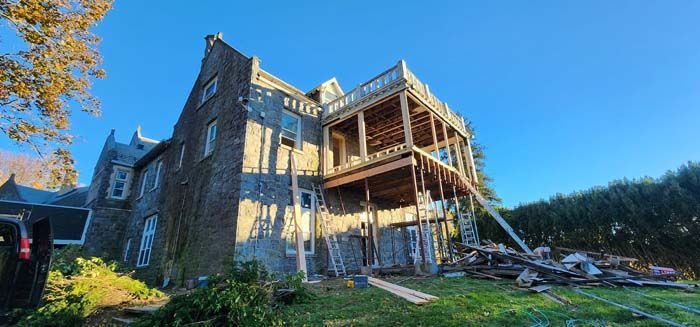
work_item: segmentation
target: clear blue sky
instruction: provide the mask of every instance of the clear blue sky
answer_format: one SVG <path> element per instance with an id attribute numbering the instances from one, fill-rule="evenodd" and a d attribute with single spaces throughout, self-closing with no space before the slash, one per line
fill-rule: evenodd
<path id="1" fill-rule="evenodd" d="M 478 140 L 487 148 L 487 171 L 495 180 L 494 187 L 508 206 L 608 183 L 612 179 L 649 175 L 655 177 L 690 160 L 700 160 L 700 1 L 450 1 L 303 1 L 200 1 L 194 2 L 117 0 L 113 10 L 95 31 L 104 39 L 100 47 L 108 77 L 95 83 L 94 92 L 103 103 L 103 116 L 96 119 L 77 112 L 74 116 L 73 132 L 79 136 L 73 148 L 82 183 L 88 183 L 96 159 L 110 128 L 117 128 L 117 138 L 125 143 L 139 123 L 147 137 L 167 139 L 195 79 L 203 53 L 204 35 L 221 31 L 226 41 L 246 54 L 260 56 L 264 69 L 305 90 L 335 75 L 346 90 L 389 67 L 402 57 L 440 98 L 475 124 Z"/>

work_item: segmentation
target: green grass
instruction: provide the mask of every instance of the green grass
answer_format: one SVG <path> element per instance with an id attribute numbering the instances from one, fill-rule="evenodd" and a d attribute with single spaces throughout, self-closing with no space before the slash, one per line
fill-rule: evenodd
<path id="1" fill-rule="evenodd" d="M 573 304 L 564 306 L 547 299 L 544 295 L 514 288 L 511 280 L 489 281 L 467 278 L 431 278 L 406 280 L 403 276 L 385 280 L 437 296 L 440 300 L 421 306 L 412 304 L 379 288 L 359 289 L 347 289 L 341 280 L 332 280 L 307 286 L 319 297 L 308 303 L 284 306 L 280 310 L 286 324 L 294 326 L 531 326 L 567 326 L 567 321 L 576 320 L 571 326 L 660 326 L 658 321 L 636 318 L 629 312 L 577 294 L 569 287 L 554 287 L 551 291 L 570 300 Z M 628 305 L 673 321 L 691 326 L 700 326 L 700 316 L 631 292 L 622 288 L 610 288 L 596 287 L 585 291 L 616 302 Z M 700 309 L 700 291 L 689 292 L 681 290 L 645 287 L 633 289 L 669 301 Z"/>

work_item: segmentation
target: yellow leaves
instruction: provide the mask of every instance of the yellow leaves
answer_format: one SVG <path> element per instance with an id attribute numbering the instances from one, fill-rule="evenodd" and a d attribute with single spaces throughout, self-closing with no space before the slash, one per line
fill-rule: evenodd
<path id="1" fill-rule="evenodd" d="M 76 174 L 72 169 L 72 156 L 65 146 L 71 143 L 72 137 L 67 132 L 70 124 L 68 103 L 76 103 L 82 111 L 95 115 L 100 114 L 99 101 L 89 93 L 90 78 L 103 78 L 106 72 L 98 67 L 102 60 L 96 46 L 100 39 L 89 30 L 111 9 L 112 1 L 104 0 L 38 0 L 0 1 L 0 20 L 6 20 L 10 23 L 1 25 L 12 27 L 26 44 L 26 50 L 0 57 L 0 129 L 11 139 L 21 144 L 27 144 L 40 154 L 44 151 L 57 151 L 51 154 L 56 168 L 53 180 L 69 179 Z"/>

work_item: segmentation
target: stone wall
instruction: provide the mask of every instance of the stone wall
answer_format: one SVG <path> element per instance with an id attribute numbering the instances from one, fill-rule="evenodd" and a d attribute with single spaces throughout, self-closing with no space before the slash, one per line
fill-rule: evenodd
<path id="1" fill-rule="evenodd" d="M 286 241 L 293 229 L 291 214 L 287 214 L 290 197 L 291 176 L 290 171 L 290 152 L 296 157 L 299 187 L 311 191 L 313 183 L 319 183 L 321 130 L 319 117 L 320 113 L 316 104 L 274 78 L 264 73 L 253 77 L 253 85 L 251 89 L 244 158 L 236 239 L 236 253 L 239 260 L 255 258 L 262 260 L 271 271 L 282 272 L 291 272 L 296 271 L 295 255 L 286 253 Z M 301 147 L 296 149 L 280 144 L 281 119 L 284 109 L 301 117 Z M 319 255 L 321 242 L 317 232 L 313 254 L 306 254 L 309 273 L 316 273 L 319 268 Z"/>
<path id="2" fill-rule="evenodd" d="M 160 216 L 160 204 L 163 200 L 162 193 L 163 178 L 168 167 L 162 166 L 158 184 L 156 187 L 156 173 L 158 169 L 158 164 L 166 154 L 161 154 L 146 165 L 135 170 L 136 176 L 132 189 L 135 198 L 132 202 L 131 214 L 125 227 L 125 231 L 122 243 L 122 256 L 120 260 L 124 266 L 135 270 L 135 276 L 151 285 L 159 285 L 162 280 L 161 264 L 166 238 L 165 229 Z M 149 264 L 145 266 L 137 267 L 137 263 L 146 219 L 157 215 L 155 236 L 152 243 Z M 139 196 L 143 173 L 146 168 L 149 172 L 144 193 Z"/>
<path id="3" fill-rule="evenodd" d="M 223 42 L 215 41 L 210 51 L 202 62 L 201 70 L 187 101 L 175 126 L 171 142 L 171 149 L 164 158 L 167 167 L 161 192 L 165 193 L 159 217 L 159 226 L 165 228 L 164 252 L 160 261 L 164 278 L 168 278 L 180 285 L 185 279 L 203 275 L 209 275 L 223 272 L 226 264 L 233 258 L 236 233 L 236 219 L 238 208 L 247 112 L 238 97 L 248 97 L 252 67 L 252 60 Z M 214 151 L 209 156 L 204 153 L 208 123 L 217 120 L 217 134 Z M 206 101 L 202 103 L 203 87 L 214 78 L 218 79 L 216 93 Z M 179 164 L 182 145 L 185 149 L 181 168 Z"/>

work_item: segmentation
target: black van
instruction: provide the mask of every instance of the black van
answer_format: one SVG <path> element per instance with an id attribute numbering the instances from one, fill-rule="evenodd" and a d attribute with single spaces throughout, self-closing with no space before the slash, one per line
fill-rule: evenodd
<path id="1" fill-rule="evenodd" d="M 48 275 L 53 247 L 53 239 L 50 218 L 45 218 L 34 220 L 31 226 L 26 226 L 26 222 L 15 216 L 5 215 L 0 215 L 0 324 L 12 309 L 19 308 L 31 308 L 39 306 Z M 31 239 L 29 232 L 27 228 L 31 229 Z"/>

